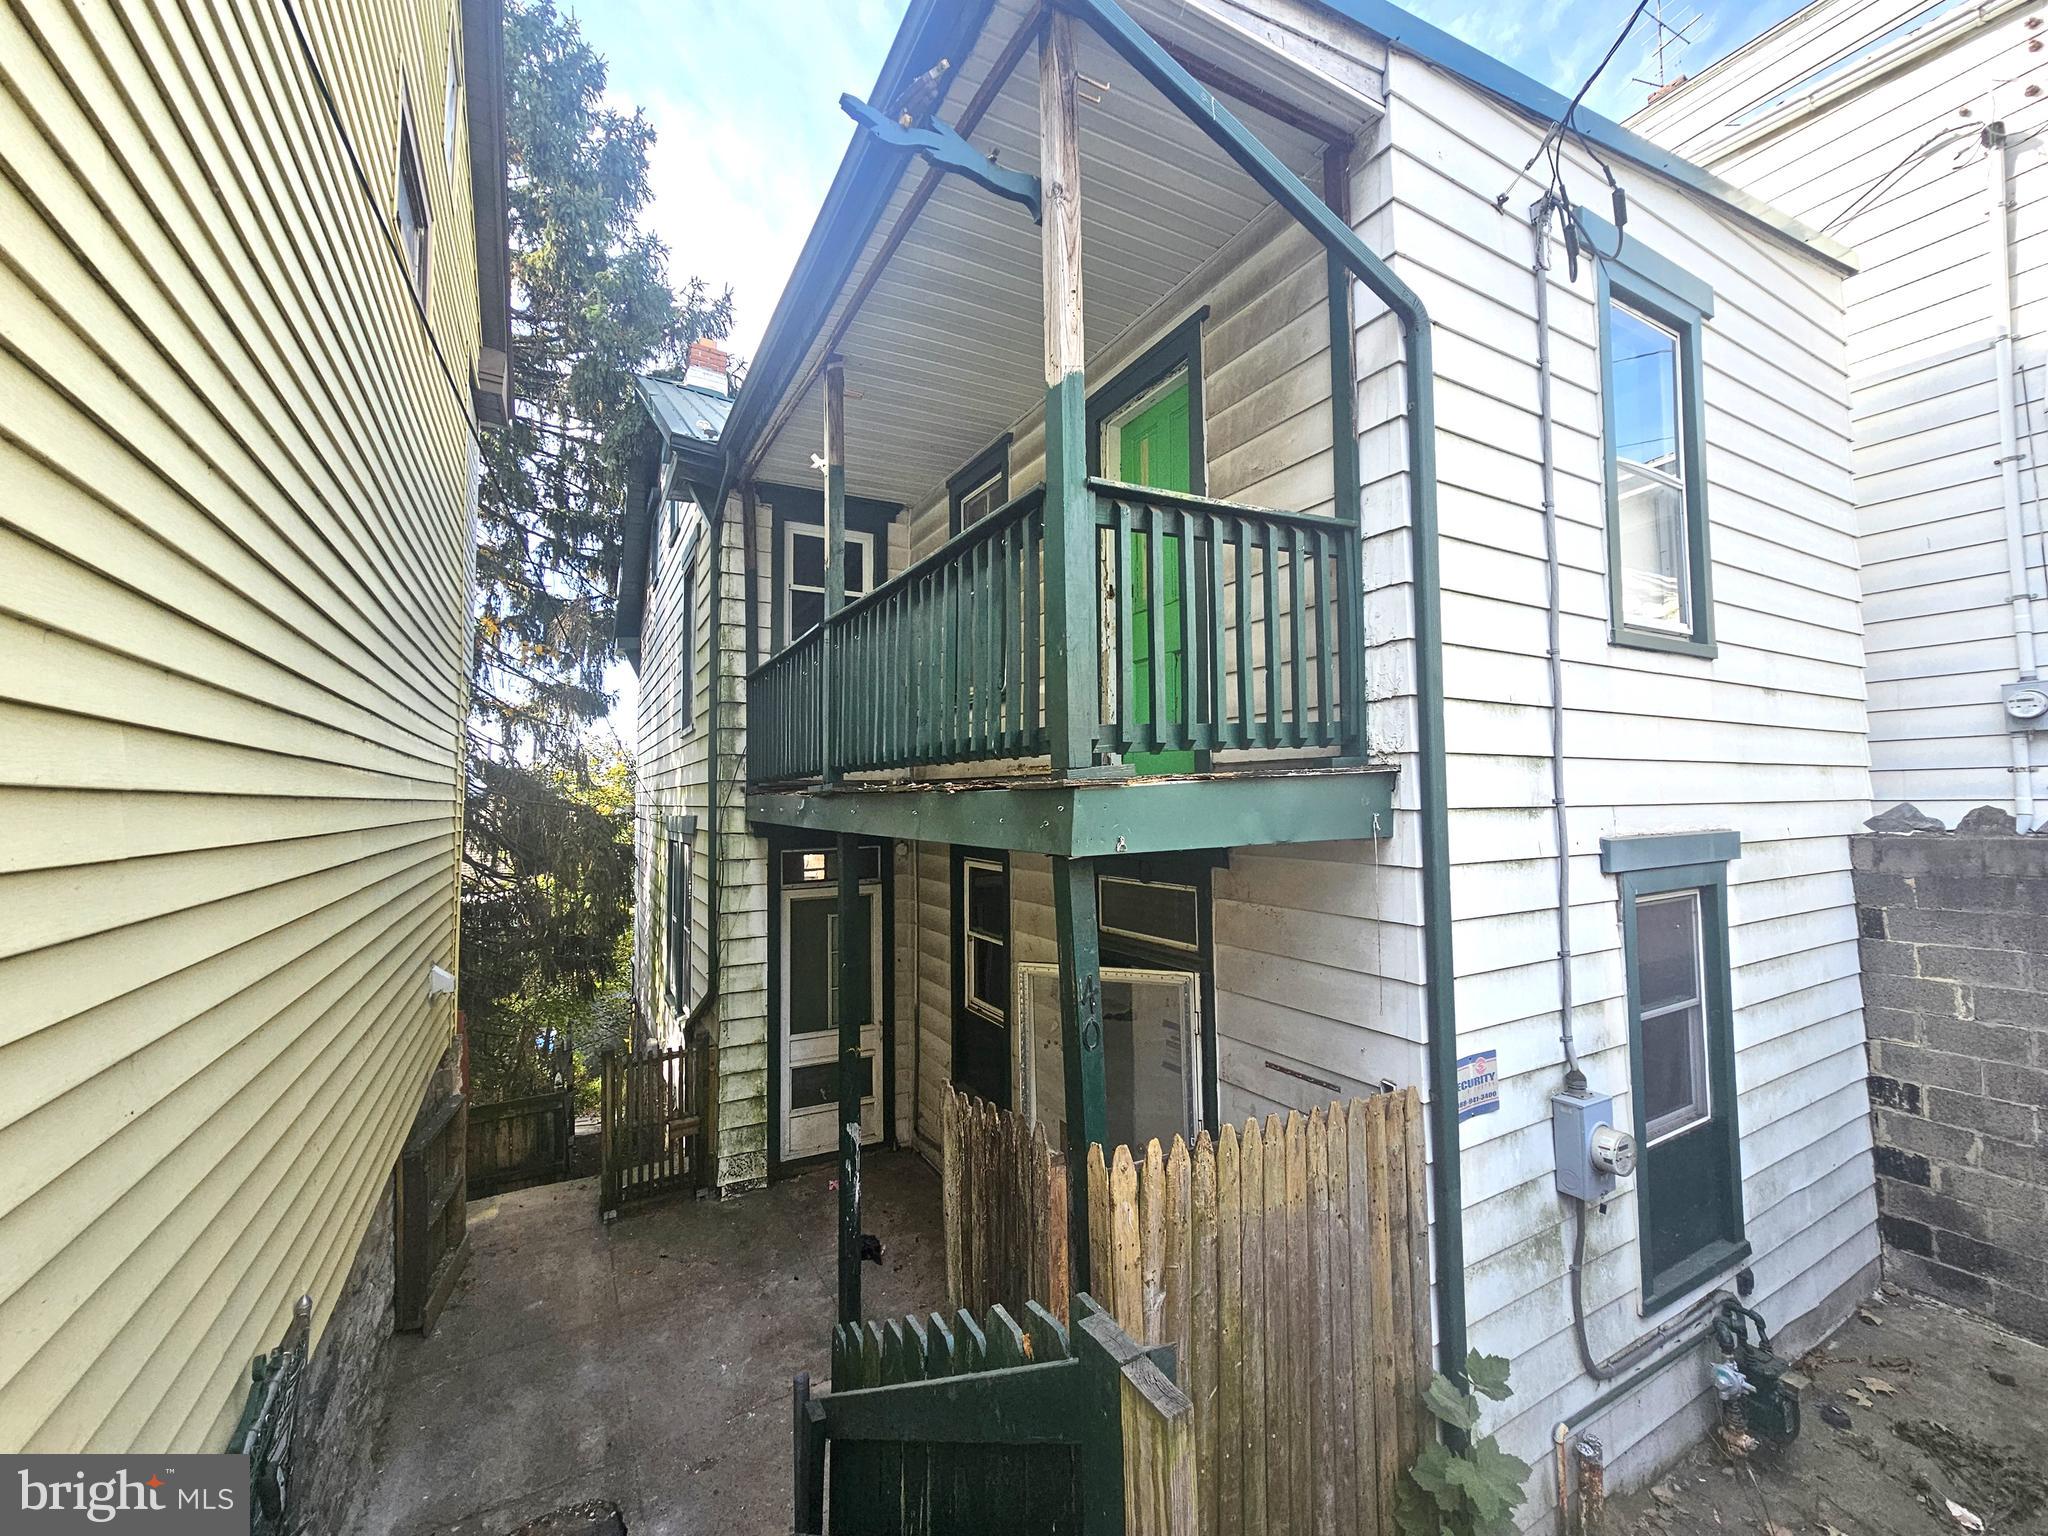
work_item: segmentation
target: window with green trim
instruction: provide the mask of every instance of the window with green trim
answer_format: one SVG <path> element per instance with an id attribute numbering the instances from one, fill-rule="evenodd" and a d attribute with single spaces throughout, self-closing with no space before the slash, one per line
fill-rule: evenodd
<path id="1" fill-rule="evenodd" d="M 665 931 L 668 999 L 678 1013 L 688 1011 L 691 989 L 690 895 L 692 851 L 690 836 L 672 834 L 668 837 L 665 900 Z"/>
<path id="2" fill-rule="evenodd" d="M 949 480 L 949 533 L 955 535 L 978 522 L 1009 501 L 1008 458 L 1012 437 L 1006 434 Z"/>
<path id="3" fill-rule="evenodd" d="M 696 615 L 695 591 L 696 583 L 695 563 L 697 546 L 694 537 L 683 549 L 680 574 L 679 652 L 676 711 L 676 727 L 678 734 L 686 734 L 694 728 L 694 705 L 697 680 Z"/>
<path id="4" fill-rule="evenodd" d="M 1735 1080 L 1728 927 L 1727 864 L 1739 854 L 1739 838 L 1731 832 L 1603 839 L 1603 868 L 1617 877 L 1627 989 L 1631 1096 L 1639 1154 L 1636 1188 L 1644 1312 L 1666 1306 L 1746 1257 Z"/>
<path id="5" fill-rule="evenodd" d="M 1701 335 L 1714 310 L 1711 288 L 1582 209 L 1597 256 L 1600 359 L 1611 630 L 1613 643 L 1702 655 L 1714 652 L 1706 487 Z"/>

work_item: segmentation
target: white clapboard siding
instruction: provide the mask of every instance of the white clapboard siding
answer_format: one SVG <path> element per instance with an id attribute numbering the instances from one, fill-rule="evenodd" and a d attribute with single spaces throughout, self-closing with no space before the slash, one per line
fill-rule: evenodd
<path id="1" fill-rule="evenodd" d="M 1876 1257 L 1847 836 L 1868 813 L 1859 599 L 1839 279 L 1640 174 L 1628 179 L 1630 234 L 1711 284 L 1717 305 L 1703 345 L 1717 658 L 1695 660 L 1609 644 L 1593 274 L 1570 284 L 1558 249 L 1551 292 L 1573 944 L 1574 1030 L 1589 1074 L 1602 1090 L 1627 1094 L 1626 1007 L 1615 884 L 1598 869 L 1601 836 L 1718 827 L 1741 832 L 1745 855 L 1730 868 L 1731 938 L 1746 1217 L 1763 1309 L 1777 1327 L 1799 1324 Z M 1491 205 L 1533 146 L 1535 130 L 1444 75 L 1398 54 L 1391 63 L 1395 263 L 1439 319 L 1436 353 L 1459 1051 L 1498 1050 L 1501 1108 L 1463 1126 L 1468 1306 L 1474 1346 L 1510 1356 L 1518 1395 L 1493 1414 L 1511 1450 L 1541 1463 L 1555 1420 L 1599 1390 L 1578 1368 L 1567 1283 L 1570 1229 L 1554 1184 L 1549 1101 L 1561 1078 L 1550 768 L 1530 231 Z M 1642 1329 L 1633 1193 L 1625 1188 L 1589 1232 L 1588 1304 L 1597 1349 L 1611 1351 Z M 1622 1476 L 1669 1453 L 1696 1424 L 1697 1373 L 1681 1372 L 1597 1425 Z M 1598 171 L 1575 160 L 1570 183 L 1597 207 Z"/>
<path id="2" fill-rule="evenodd" d="M 455 967 L 474 424 L 467 385 L 479 346 L 479 305 L 464 124 L 444 161 L 441 84 L 459 18 L 446 0 L 403 9 L 318 8 L 309 37 L 346 141 L 283 14 L 269 7 L 21 5 L 0 18 L 0 614 L 0 1162 L 0 1451 L 219 1451 L 242 1408 L 250 1359 L 274 1346 L 300 1293 L 311 1293 L 319 1339 L 455 1022 L 451 1002 L 427 996 L 428 967 Z M 424 315 L 351 157 L 392 183 L 401 79 L 409 79 L 434 240 Z"/>
<path id="3" fill-rule="evenodd" d="M 1952 824 L 1980 803 L 2013 809 L 2016 785 L 1999 688 L 2019 675 L 1999 478 L 1986 163 L 1974 126 L 2001 117 L 2015 143 L 2008 186 L 2023 497 L 2031 503 L 2048 420 L 2048 171 L 2031 138 L 2048 120 L 2039 87 L 2048 81 L 2048 57 L 2031 51 L 2042 6 L 2005 3 L 1958 13 L 1894 46 L 1890 68 L 1845 69 L 1824 95 L 1745 129 L 1727 121 L 1921 9 L 1909 0 L 1824 0 L 1643 110 L 1631 124 L 1810 223 L 1838 222 L 1833 233 L 1856 249 L 1862 269 L 1845 284 L 1874 789 L 1879 805 L 1909 800 Z M 2036 746 L 2035 796 L 2048 795 L 2048 751 Z M 2030 556 L 2033 591 L 2048 590 L 2037 540 Z M 2037 623 L 2048 629 L 2048 602 L 2036 602 Z"/>

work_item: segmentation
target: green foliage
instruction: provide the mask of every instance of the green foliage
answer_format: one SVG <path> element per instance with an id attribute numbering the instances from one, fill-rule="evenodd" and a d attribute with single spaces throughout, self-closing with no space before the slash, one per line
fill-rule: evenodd
<path id="1" fill-rule="evenodd" d="M 469 1027 L 472 1090 L 479 1099 L 518 1097 L 556 1087 L 590 1048 L 627 1033 L 634 867 L 632 767 L 615 743 L 593 745 L 592 726 L 606 714 L 627 467 L 648 430 L 633 374 L 676 366 L 691 340 L 722 335 L 730 322 L 730 294 L 711 296 L 699 280 L 671 286 L 666 248 L 644 228 L 652 130 L 642 114 L 608 105 L 606 65 L 552 0 L 508 0 L 505 17 L 508 214 L 513 312 L 512 423 L 485 436 L 477 515 L 475 603 L 464 837 L 461 1002 Z"/>
<path id="2" fill-rule="evenodd" d="M 1396 1521 L 1408 1536 L 1500 1536 L 1514 1528 L 1513 1512 L 1527 1497 L 1523 1486 L 1531 1471 L 1528 1464 L 1502 1450 L 1494 1436 L 1471 1441 L 1461 1453 L 1439 1440 L 1426 1447 L 1400 1485 Z M 1440 1373 L 1434 1376 L 1424 1396 L 1425 1405 L 1437 1419 L 1465 1437 L 1477 1426 L 1481 1413 L 1478 1396 L 1501 1402 L 1510 1396 L 1507 1359 L 1473 1351 L 1465 1364 L 1470 1389 L 1462 1389 Z"/>
<path id="3" fill-rule="evenodd" d="M 610 661 L 626 474 L 636 439 L 648 429 L 632 376 L 677 365 L 691 340 L 723 335 L 732 317 L 730 292 L 713 297 L 697 278 L 671 288 L 666 247 L 641 224 L 649 196 L 647 156 L 655 134 L 643 114 L 606 105 L 607 66 L 550 0 L 511 0 L 505 16 L 508 209 L 513 297 L 513 423 L 485 439 L 477 541 L 477 621 L 472 658 L 475 737 L 502 757 L 559 751 L 609 707 L 603 672 Z"/>

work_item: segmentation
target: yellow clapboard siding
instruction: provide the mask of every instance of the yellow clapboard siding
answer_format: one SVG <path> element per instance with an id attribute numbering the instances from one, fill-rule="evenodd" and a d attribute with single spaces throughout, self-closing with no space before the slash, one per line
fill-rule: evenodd
<path id="1" fill-rule="evenodd" d="M 481 336 L 465 119 L 444 159 L 445 70 L 460 42 L 458 0 L 307 8 L 312 49 L 342 122 L 336 125 L 281 2 L 17 0 L 0 17 L 0 564 L 0 902 L 10 914 L 0 980 L 0 1450 L 219 1450 L 240 1409 L 250 1358 L 273 1344 L 298 1293 L 311 1292 L 321 1331 L 454 1021 L 449 1002 L 426 996 L 428 965 L 455 966 L 474 426 L 469 390 Z M 400 99 L 409 96 L 433 229 L 424 312 L 395 253 L 393 197 Z"/>
<path id="2" fill-rule="evenodd" d="M 254 936 L 179 966 L 186 953 L 175 953 L 158 976 L 127 991 L 112 991 L 83 1011 L 15 1040 L 11 1049 L 23 1066 L 21 1077 L 0 1082 L 0 1145 L 11 1145 L 15 1122 L 122 1063 L 143 1061 L 163 1040 L 172 1040 L 171 1055 L 220 1039 L 230 1042 L 262 1022 L 239 1012 L 255 1005 L 247 990 L 258 977 L 285 987 L 309 984 L 295 971 L 333 939 L 357 944 L 374 935 L 385 908 L 398 906 L 445 862 L 446 853 L 429 846 L 404 849 L 372 865 L 340 870 L 296 882 L 287 892 L 261 891 L 236 902 Z M 220 926 L 218 915 L 201 909 L 125 931 L 120 937 L 122 952 L 142 951 L 141 938 L 165 936 L 158 949 L 171 951 L 178 938 L 203 937 Z M 38 1186 L 38 1167 L 62 1168 L 79 1153 L 80 1143 L 41 1149 L 26 1143 L 15 1149 L 8 1205 Z M 139 1097 L 115 1103 L 114 1112 L 128 1114 L 176 1086 L 176 1076 L 154 1076 L 145 1081 L 116 1080 L 115 1085 Z M 51 949 L 23 961 L 0 963 L 0 979 L 13 983 L 39 961 L 61 964 L 67 952 Z M 146 955 L 129 974 L 146 977 L 155 955 Z"/>

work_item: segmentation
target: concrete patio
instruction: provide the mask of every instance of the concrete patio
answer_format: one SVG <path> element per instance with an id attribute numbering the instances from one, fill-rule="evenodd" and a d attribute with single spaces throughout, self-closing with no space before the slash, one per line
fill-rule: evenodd
<path id="1" fill-rule="evenodd" d="M 430 1337 L 392 1340 L 386 1416 L 381 1424 L 359 1536 L 499 1536 L 552 1509 L 599 1498 L 617 1503 L 633 1536 L 787 1531 L 790 1514 L 788 1393 L 795 1370 L 824 1379 L 836 1293 L 834 1173 L 821 1168 L 734 1201 L 675 1199 L 605 1226 L 598 1221 L 595 1180 L 586 1179 L 505 1194 L 469 1206 L 473 1251 L 467 1276 Z M 871 1318 L 934 1309 L 945 1301 L 938 1175 L 912 1154 L 874 1154 L 864 1171 L 867 1227 L 885 1242 L 886 1262 L 865 1268 L 865 1311 Z"/>

